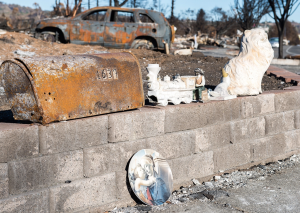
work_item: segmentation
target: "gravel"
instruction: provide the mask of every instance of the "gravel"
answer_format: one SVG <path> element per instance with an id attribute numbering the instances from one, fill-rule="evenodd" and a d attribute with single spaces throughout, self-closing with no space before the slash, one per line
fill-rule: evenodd
<path id="1" fill-rule="evenodd" d="M 247 187 L 248 180 L 255 181 L 263 181 L 268 177 L 274 174 L 282 172 L 283 169 L 291 168 L 300 163 L 300 155 L 294 155 L 286 159 L 275 162 L 269 163 L 265 165 L 257 165 L 250 168 L 246 170 L 238 170 L 231 173 L 226 173 L 226 172 L 219 176 L 215 176 L 209 181 L 201 183 L 196 179 L 192 179 L 191 182 L 192 185 L 186 186 L 181 186 L 180 189 L 174 191 L 167 202 L 160 206 L 148 206 L 139 204 L 132 207 L 116 208 L 109 212 L 114 213 L 128 213 L 151 212 L 168 212 L 168 208 L 169 209 L 175 205 L 181 206 L 186 205 L 196 200 L 202 202 L 210 202 L 214 200 L 225 196 L 230 197 L 230 194 L 226 191 L 231 188 Z M 230 208 L 230 204 L 223 206 Z"/>

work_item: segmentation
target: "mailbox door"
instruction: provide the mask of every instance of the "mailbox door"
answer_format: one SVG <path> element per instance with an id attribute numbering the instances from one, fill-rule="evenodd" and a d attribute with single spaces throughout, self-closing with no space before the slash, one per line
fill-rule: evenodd
<path id="1" fill-rule="evenodd" d="M 16 60 L 10 60 L 4 62 L 1 66 L 0 70 L 2 77 L 7 98 L 14 116 L 14 119 L 19 120 L 29 120 L 38 122 L 42 119 L 41 115 L 41 111 L 39 109 L 31 82 L 32 77 L 25 66 L 20 62 Z"/>

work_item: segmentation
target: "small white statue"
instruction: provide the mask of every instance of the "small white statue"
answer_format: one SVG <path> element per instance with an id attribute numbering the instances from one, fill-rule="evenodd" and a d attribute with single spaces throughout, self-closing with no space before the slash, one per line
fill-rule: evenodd
<path id="1" fill-rule="evenodd" d="M 194 42 L 195 40 L 194 45 L 194 49 L 197 49 L 198 47 L 197 39 L 197 35 L 195 33 L 194 38 Z"/>
<path id="2" fill-rule="evenodd" d="M 224 100 L 229 99 L 234 96 L 253 95 L 257 95 L 262 92 L 261 83 L 263 76 L 265 72 L 268 68 L 274 56 L 274 52 L 268 39 L 268 35 L 261 29 L 253 29 L 251 30 L 246 30 L 242 38 L 241 43 L 240 51 L 237 57 L 233 58 L 225 65 L 223 73 L 222 83 L 219 84 L 214 91 L 209 94 L 212 96 L 211 100 L 216 99 L 221 100 L 221 97 L 228 97 L 223 99 Z"/>
<path id="3" fill-rule="evenodd" d="M 221 83 L 217 85 L 217 86 L 214 91 L 211 91 L 210 94 L 210 100 L 226 100 L 233 99 L 237 97 L 236 95 L 230 95 L 228 91 L 228 88 L 231 82 L 229 75 L 225 72 L 224 67 L 222 70 L 222 74 Z"/>
<path id="4" fill-rule="evenodd" d="M 182 76 L 176 75 L 175 79 L 172 82 L 170 76 L 164 76 L 163 81 L 157 77 L 158 73 L 161 69 L 158 64 L 149 64 L 147 68 L 148 72 L 148 97 L 159 105 L 162 106 L 166 106 L 170 102 L 176 105 L 182 103 L 188 103 L 192 102 L 193 98 L 193 91 L 195 88 L 195 76 Z"/>

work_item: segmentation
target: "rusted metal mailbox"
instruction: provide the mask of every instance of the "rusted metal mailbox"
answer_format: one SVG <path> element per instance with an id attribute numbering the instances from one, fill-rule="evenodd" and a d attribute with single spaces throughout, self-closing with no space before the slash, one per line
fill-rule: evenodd
<path id="1" fill-rule="evenodd" d="M 0 72 L 2 76 L 5 91 L 15 119 L 20 120 L 28 120 L 45 124 L 55 121 L 59 121 L 84 117 L 138 108 L 144 106 L 144 98 L 141 73 L 139 63 L 135 56 L 128 52 L 120 53 L 108 53 L 93 55 L 82 55 L 32 58 L 8 60 L 3 62 L 0 68 Z"/>

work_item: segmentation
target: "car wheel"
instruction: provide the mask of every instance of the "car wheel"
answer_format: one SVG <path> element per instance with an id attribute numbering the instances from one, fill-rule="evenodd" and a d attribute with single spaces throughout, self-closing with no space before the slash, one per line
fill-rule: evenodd
<path id="1" fill-rule="evenodd" d="M 55 42 L 56 39 L 55 39 L 54 35 L 48 34 L 46 38 L 46 41 L 49 42 Z"/>
<path id="2" fill-rule="evenodd" d="M 138 39 L 134 40 L 134 41 L 131 46 L 132 49 L 147 49 L 149 50 L 154 49 L 154 44 L 152 42 L 145 39 Z"/>

